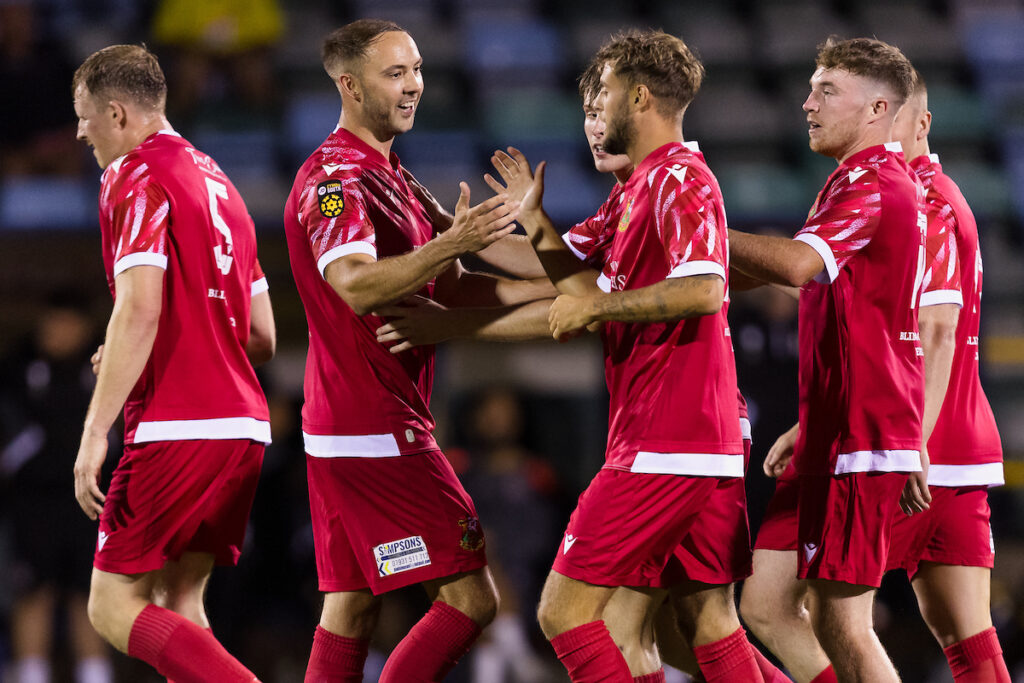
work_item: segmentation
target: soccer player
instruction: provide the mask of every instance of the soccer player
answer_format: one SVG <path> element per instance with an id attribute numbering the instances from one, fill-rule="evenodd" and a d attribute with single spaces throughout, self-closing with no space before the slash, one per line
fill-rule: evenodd
<path id="1" fill-rule="evenodd" d="M 922 441 L 924 378 L 916 315 L 924 262 L 924 215 L 920 211 L 921 186 L 913 180 L 897 143 L 890 143 L 894 117 L 913 88 L 913 67 L 897 48 L 873 39 L 830 40 L 821 45 L 804 110 L 808 116 L 810 149 L 837 160 L 839 167 L 828 179 L 804 227 L 793 240 L 730 231 L 733 267 L 756 280 L 800 287 L 800 415 L 794 458 L 798 474 L 798 577 L 809 580 L 812 628 L 840 680 L 898 681 L 898 676 L 872 628 L 872 602 L 886 565 L 892 519 L 903 494 L 907 511 L 926 510 L 929 498 L 922 471 L 928 464 Z"/>
<path id="2" fill-rule="evenodd" d="M 927 269 L 923 278 L 919 324 L 926 369 L 925 434 L 930 433 L 928 483 L 933 502 L 927 511 L 910 516 L 897 512 L 893 526 L 888 567 L 904 569 L 910 578 L 924 619 L 944 651 L 956 681 L 1011 681 L 991 619 L 989 592 L 994 553 L 986 488 L 1003 484 L 1002 451 L 994 416 L 980 383 L 978 365 L 982 266 L 977 227 L 971 210 L 954 182 L 944 174 L 937 155 L 930 154 L 928 141 L 931 119 L 924 80 L 918 73 L 914 92 L 897 116 L 892 138 L 901 142 L 910 166 L 926 188 L 927 240 Z"/>
<path id="3" fill-rule="evenodd" d="M 114 304 L 101 353 L 97 353 L 98 374 L 74 469 L 76 498 L 88 517 L 100 520 L 88 609 L 94 628 L 118 649 L 153 665 L 162 674 L 179 682 L 256 680 L 255 676 L 225 651 L 209 630 L 202 598 L 213 564 L 237 564 L 265 445 L 270 439 L 267 404 L 250 361 L 261 362 L 273 355 L 274 329 L 266 283 L 257 263 L 255 230 L 241 197 L 216 163 L 172 130 L 164 114 L 167 86 L 156 57 L 140 46 L 116 45 L 90 55 L 75 73 L 72 84 L 79 139 L 91 146 L 103 172 L 99 203 L 104 263 Z M 122 407 L 125 421 L 125 450 L 105 496 L 97 479 L 107 451 L 107 434 Z"/>
<path id="4" fill-rule="evenodd" d="M 622 211 L 599 275 L 576 264 L 576 273 L 563 272 L 544 259 L 550 244 L 562 242 L 539 206 L 544 164 L 532 179 L 522 155 L 496 155 L 508 187 L 518 187 L 521 177 L 530 181 L 526 190 L 510 192 L 521 204 L 520 218 L 550 276 L 560 289 L 566 280 L 587 288 L 580 295 L 562 294 L 550 307 L 550 325 L 556 340 L 602 322 L 611 407 L 607 462 L 579 500 L 538 606 L 541 625 L 573 680 L 632 681 L 631 672 L 600 617 L 616 586 L 656 587 L 663 569 L 713 492 L 743 472 L 734 365 L 726 324 L 726 223 L 717 182 L 692 144 L 683 143 L 682 117 L 702 81 L 703 67 L 680 39 L 658 32 L 633 32 L 615 37 L 595 58 L 602 63 L 601 90 L 595 102 L 606 128 L 603 147 L 608 154 L 627 154 L 636 168 L 623 188 Z M 702 671 L 709 680 L 763 680 L 734 611 L 710 599 L 696 622 L 695 644 Z"/>
<path id="5" fill-rule="evenodd" d="M 319 586 L 326 595 L 306 674 L 306 681 L 359 681 L 384 592 L 419 583 L 425 587 L 434 604 L 391 654 L 380 679 L 387 682 L 441 680 L 494 617 L 498 597 L 485 560 L 484 540 L 474 506 L 433 437 L 434 420 L 429 411 L 434 355 L 431 346 L 393 354 L 375 338 L 382 312 L 416 294 L 415 306 L 510 302 L 524 292 L 510 293 L 507 281 L 464 273 L 457 258 L 486 247 L 512 231 L 514 216 L 500 196 L 471 208 L 465 183 L 449 227 L 438 235 L 433 224 L 446 222 L 390 150 L 395 136 L 410 131 L 423 88 L 420 53 L 410 35 L 391 21 L 358 20 L 332 32 L 322 44 L 323 66 L 342 97 L 339 126 L 299 169 L 285 209 L 285 224 L 293 273 L 306 312 L 310 340 L 304 387 L 303 427 Z"/>

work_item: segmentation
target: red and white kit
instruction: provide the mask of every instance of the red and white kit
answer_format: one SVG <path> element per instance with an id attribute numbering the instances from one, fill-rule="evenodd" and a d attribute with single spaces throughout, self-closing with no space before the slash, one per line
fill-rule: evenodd
<path id="1" fill-rule="evenodd" d="M 799 488 L 799 577 L 828 579 L 863 585 L 878 585 L 885 567 L 892 516 L 907 473 L 920 470 L 924 377 L 916 314 L 925 267 L 925 217 L 922 210 L 923 190 L 904 161 L 898 142 L 863 149 L 843 162 L 828 179 L 805 226 L 794 237 L 815 249 L 826 268 L 801 290 L 799 309 L 800 379 L 799 435 L 795 449 L 796 468 L 802 478 Z"/>
<path id="2" fill-rule="evenodd" d="M 435 235 L 430 221 L 405 180 L 396 154 L 388 159 L 346 130 L 338 127 L 300 168 L 286 205 L 285 224 L 293 273 L 307 315 L 309 343 L 304 386 L 303 426 L 320 588 L 328 592 L 369 588 L 377 593 L 479 567 L 486 563 L 475 510 L 444 457 L 434 457 L 439 450 L 432 434 L 435 424 L 429 409 L 434 363 L 434 348 L 426 345 L 395 355 L 377 341 L 375 331 L 384 321 L 375 315 L 358 316 L 325 280 L 324 271 L 332 261 L 350 254 L 367 254 L 375 259 L 404 254 L 424 245 Z M 418 293 L 429 298 L 434 290 L 431 281 Z M 436 501 L 428 514 L 422 501 Z M 366 471 L 379 464 L 375 477 Z"/>
<path id="3" fill-rule="evenodd" d="M 740 430 L 734 362 L 726 318 L 727 304 L 716 314 L 685 320 L 653 324 L 606 323 L 603 329 L 606 377 L 611 397 L 609 435 L 605 466 L 581 497 L 553 567 L 568 577 L 602 585 L 654 585 L 670 557 L 713 492 L 732 478 L 743 476 L 743 445 Z M 609 245 L 601 251 L 602 272 L 597 282 L 605 292 L 638 289 L 670 278 L 705 275 L 727 278 L 727 225 L 719 187 L 694 143 L 672 143 L 655 150 L 637 167 L 618 199 L 612 196 L 606 206 L 619 216 Z M 590 244 L 600 243 L 601 223 L 607 231 L 610 220 L 577 225 L 566 239 L 579 256 L 592 257 L 577 234 L 598 233 Z"/>
<path id="4" fill-rule="evenodd" d="M 129 153 L 109 164 L 102 177 L 99 208 L 104 264 L 111 293 L 116 298 L 116 276 L 135 266 L 154 266 L 165 270 L 162 310 L 151 356 L 125 405 L 125 454 L 116 470 L 101 518 L 95 565 L 102 570 L 123 573 L 147 572 L 191 549 L 191 534 L 201 527 L 206 549 L 225 561 L 236 560 L 262 456 L 262 447 L 252 445 L 271 441 L 267 403 L 244 349 L 249 338 L 251 297 L 268 287 L 257 262 L 255 231 L 243 201 L 218 164 L 171 130 L 154 134 Z M 209 490 L 214 483 L 233 478 L 234 488 Z"/>
<path id="5" fill-rule="evenodd" d="M 992 567 L 995 560 L 986 487 L 1003 484 L 1002 447 L 993 414 L 979 380 L 979 343 L 982 264 L 977 227 L 973 214 L 955 183 L 943 173 L 937 154 L 916 157 L 910 165 L 926 189 L 928 267 L 922 285 L 921 306 L 948 304 L 961 305 L 949 386 L 928 446 L 930 461 L 928 480 L 934 499 L 929 510 L 909 517 L 896 515 L 889 568 L 904 567 L 912 577 L 921 560 L 953 565 Z"/>

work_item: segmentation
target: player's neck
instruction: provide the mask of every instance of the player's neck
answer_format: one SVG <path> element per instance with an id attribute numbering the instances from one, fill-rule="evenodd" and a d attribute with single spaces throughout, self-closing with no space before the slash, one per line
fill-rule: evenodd
<path id="1" fill-rule="evenodd" d="M 664 145 L 675 142 L 684 142 L 681 122 L 667 120 L 658 115 L 651 115 L 638 122 L 635 141 L 627 153 L 634 165 L 638 166 L 653 152 Z"/>
<path id="2" fill-rule="evenodd" d="M 130 152 L 138 147 L 153 135 L 163 130 L 171 130 L 172 128 L 166 117 L 162 115 L 155 115 L 139 122 L 137 126 L 126 132 L 123 148 L 118 156 L 119 157 Z"/>
<path id="3" fill-rule="evenodd" d="M 384 159 L 389 159 L 394 136 L 383 141 L 379 140 L 372 130 L 351 116 L 346 116 L 343 109 L 339 122 L 339 126 L 358 138 L 371 148 L 379 152 Z"/>
<path id="4" fill-rule="evenodd" d="M 891 139 L 891 123 L 889 129 L 883 130 L 873 127 L 867 127 L 861 134 L 861 135 L 849 144 L 839 153 L 834 156 L 839 164 L 843 164 L 846 160 L 864 150 L 872 147 L 887 144 Z"/>

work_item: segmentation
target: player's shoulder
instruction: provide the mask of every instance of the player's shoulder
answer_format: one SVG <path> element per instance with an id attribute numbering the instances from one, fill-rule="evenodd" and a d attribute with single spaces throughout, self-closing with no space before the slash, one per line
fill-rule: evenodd
<path id="1" fill-rule="evenodd" d="M 649 186 L 656 188 L 663 187 L 679 187 L 702 186 L 711 181 L 714 177 L 701 155 L 694 153 L 691 149 L 681 146 L 665 156 L 647 170 L 647 179 Z"/>

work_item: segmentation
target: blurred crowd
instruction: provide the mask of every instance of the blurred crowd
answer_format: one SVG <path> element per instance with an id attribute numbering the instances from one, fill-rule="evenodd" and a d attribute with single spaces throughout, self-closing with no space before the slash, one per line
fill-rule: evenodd
<path id="1" fill-rule="evenodd" d="M 98 172 L 86 148 L 76 141 L 70 74 L 84 55 L 109 43 L 146 41 L 160 56 L 170 82 L 169 118 L 179 130 L 218 159 L 239 186 L 257 220 L 262 262 L 271 283 L 283 349 L 261 376 L 270 401 L 274 442 L 268 449 L 239 570 L 213 574 L 208 612 L 219 639 L 266 682 L 301 681 L 319 609 L 299 418 L 305 326 L 290 277 L 279 219 L 283 198 L 280 188 L 305 155 L 319 143 L 334 122 L 320 119 L 314 94 L 303 109 L 289 107 L 288 96 L 298 89 L 319 90 L 336 116 L 336 96 L 319 72 L 315 46 L 323 32 L 362 14 L 372 2 L 298 3 L 296 9 L 271 0 L 0 0 L 0 88 L 7 106 L 0 108 L 0 563 L 0 681 L 77 681 L 81 683 L 160 680 L 144 665 L 111 652 L 93 632 L 83 612 L 96 530 L 73 499 L 71 470 L 93 379 L 90 362 L 110 306 L 100 267 L 95 203 Z M 485 354 L 491 367 L 514 366 L 513 351 L 497 346 L 475 349 L 440 349 L 434 412 L 442 416 L 444 450 L 476 503 L 486 531 L 489 559 L 503 599 L 502 613 L 448 680 L 468 683 L 535 682 L 564 680 L 533 616 L 539 592 L 575 498 L 601 463 L 607 401 L 599 370 L 582 383 L 517 371 L 464 379 L 469 356 Z M 992 578 L 993 615 L 1011 673 L 1024 682 L 1024 498 L 1018 464 L 1024 439 L 1014 418 L 1024 407 L 1018 385 L 1024 365 L 1024 321 L 1015 293 L 1024 263 L 1015 245 L 1021 220 L 1007 201 L 1006 211 L 983 211 L 982 243 L 993 252 L 992 269 L 986 253 L 986 302 L 993 283 L 992 318 L 982 323 L 1007 345 L 986 371 L 1009 460 L 1008 485 L 991 493 L 997 561 Z M 774 486 L 758 467 L 771 442 L 796 421 L 796 303 L 774 291 L 735 295 L 730 312 L 739 383 L 749 401 L 754 443 L 748 494 L 753 531 Z M 921 621 L 906 577 L 890 575 L 878 596 L 877 630 L 907 681 L 950 681 L 945 659 Z M 409 158 L 432 160 L 431 179 L 448 184 L 437 195 L 445 201 L 466 169 L 467 146 L 491 144 L 485 133 L 472 138 L 428 119 L 412 133 L 438 146 L 408 148 Z M 368 680 L 427 605 L 421 591 L 412 587 L 389 597 L 368 666 Z M 428 60 L 424 109 L 472 126 L 464 95 L 474 85 L 444 69 L 433 94 Z M 597 176 L 554 176 L 554 191 L 596 208 L 604 192 Z M 781 207 L 755 207 L 737 214 L 749 226 L 790 232 L 803 218 Z M 569 26 L 570 10 L 552 2 L 512 2 L 503 10 L 509 22 L 536 15 Z M 426 16 L 433 26 L 455 21 L 467 2 L 423 2 L 428 11 L 406 10 L 406 20 Z M 551 76 L 562 99 L 552 103 L 555 126 L 576 65 Z M 636 21 L 649 22 L 666 3 L 642 2 Z M 595 345 L 577 341 L 566 348 L 593 360 L 601 355 Z M 566 144 L 566 157 L 586 159 L 582 137 Z M 585 217 L 572 202 L 554 210 L 567 220 Z M 918 4 L 952 16 L 956 4 L 937 1 Z M 444 46 L 421 41 L 424 54 L 444 60 Z M 808 207 L 822 172 L 798 200 Z M 746 12 L 754 3 L 732 2 L 729 11 Z M 571 113 L 576 137 L 582 117 L 578 106 Z M 727 140 L 717 147 L 723 159 L 734 153 Z M 716 145 L 710 144 L 707 155 L 714 169 Z"/>

